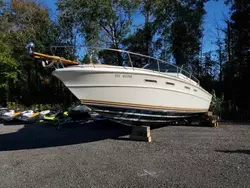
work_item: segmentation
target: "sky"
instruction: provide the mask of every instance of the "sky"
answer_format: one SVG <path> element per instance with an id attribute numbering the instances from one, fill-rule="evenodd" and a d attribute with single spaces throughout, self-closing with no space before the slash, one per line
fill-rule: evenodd
<path id="1" fill-rule="evenodd" d="M 216 31 L 215 28 L 217 23 L 221 26 L 223 27 L 224 25 L 223 19 L 226 17 L 229 17 L 229 8 L 225 5 L 224 4 L 224 0 L 220 0 L 216 1 L 215 0 L 211 0 L 205 4 L 205 9 L 207 13 L 204 18 L 204 35 L 202 43 L 202 51 L 204 52 L 216 50 L 216 46 L 213 43 L 215 39 L 215 35 Z M 40 2 L 48 6 L 52 18 L 55 17 L 56 13 L 56 7 L 57 9 L 56 2 L 58 0 L 40 0 Z M 138 16 L 136 16 L 134 20 L 134 23 L 143 23 L 143 21 L 142 17 Z"/>

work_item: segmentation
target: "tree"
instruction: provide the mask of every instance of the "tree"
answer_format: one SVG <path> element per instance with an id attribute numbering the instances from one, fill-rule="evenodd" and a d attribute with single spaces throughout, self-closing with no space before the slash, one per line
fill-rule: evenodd
<path id="1" fill-rule="evenodd" d="M 214 18 L 214 23 L 213 25 L 215 26 L 214 31 L 212 31 L 214 39 L 214 40 L 212 43 L 216 46 L 216 50 L 215 51 L 217 60 L 215 64 L 216 73 L 215 77 L 219 76 L 218 77 L 220 86 L 222 86 L 223 82 L 223 70 L 226 59 L 226 46 L 224 43 L 224 42 L 226 39 L 225 37 L 226 29 L 221 26 L 216 18 Z M 220 91 L 219 91 L 220 93 L 222 92 Z"/>
<path id="2" fill-rule="evenodd" d="M 4 2 L 1 7 L 0 24 L 0 28 L 2 28 L 0 37 L 1 45 L 1 56 L 5 63 L 4 66 L 10 72 L 6 72 L 3 68 L 5 74 L 12 78 L 8 79 L 8 92 L 9 100 L 22 102 L 28 105 L 35 102 L 41 101 L 44 94 L 49 86 L 43 87 L 42 82 L 43 78 L 47 77 L 51 71 L 47 71 L 31 61 L 34 61 L 25 54 L 24 47 L 28 41 L 33 41 L 36 45 L 36 50 L 38 50 L 46 53 L 50 51 L 49 48 L 51 42 L 56 40 L 55 30 L 52 22 L 50 21 L 47 8 L 40 5 L 33 1 L 23 0 L 13 0 L 8 2 Z M 5 78 L 2 82 L 6 83 Z M 11 83 L 15 81 L 17 82 L 15 84 Z"/>
<path id="3" fill-rule="evenodd" d="M 136 14 L 140 14 L 143 16 L 144 22 L 141 26 L 137 26 L 135 29 L 134 33 L 130 34 L 128 37 L 123 40 L 123 44 L 126 50 L 150 56 L 154 56 L 156 52 L 159 48 L 160 47 L 156 45 L 158 41 L 154 39 L 155 34 L 156 36 L 157 28 L 155 22 L 155 12 L 157 4 L 157 0 L 142 0 L 144 1 L 140 1 L 140 3 L 138 6 L 138 13 Z M 135 67 L 141 67 L 150 62 L 150 60 L 146 58 L 136 57 L 132 55 L 132 60 Z M 127 62 L 130 59 L 126 59 Z"/>
<path id="4" fill-rule="evenodd" d="M 143 40 L 145 44 L 143 45 L 145 49 L 145 55 L 153 55 L 154 47 L 152 46 L 153 44 L 153 38 L 157 30 L 156 29 L 154 21 L 155 21 L 155 11 L 157 3 L 157 1 L 153 0 L 145 0 L 143 1 L 142 1 L 140 6 L 139 8 L 141 13 L 144 17 L 145 21 L 144 25 L 142 29 L 138 31 L 138 35 L 141 31 L 141 33 L 143 37 L 142 41 Z"/>
<path id="5" fill-rule="evenodd" d="M 6 8 L 6 4 L 2 1 L 0 1 L 0 91 L 1 93 L 5 92 L 6 94 L 1 95 L 0 99 L 0 103 L 3 103 L 5 96 L 7 101 L 9 100 L 9 85 L 13 85 L 17 81 L 18 67 L 16 60 L 13 57 L 12 49 L 10 44 L 8 42 L 8 36 L 7 34 L 11 25 L 8 20 Z"/>
<path id="6" fill-rule="evenodd" d="M 169 42 L 170 48 L 173 56 L 177 65 L 184 65 L 192 69 L 197 66 L 191 62 L 195 62 L 199 55 L 201 44 L 202 31 L 203 31 L 202 25 L 203 21 L 203 17 L 205 13 L 204 6 L 205 1 L 200 0 L 190 1 L 176 1 L 178 0 L 170 1 L 165 1 L 163 0 L 160 2 L 161 6 L 158 6 L 156 11 L 157 15 L 157 22 L 159 26 L 159 30 L 163 38 L 163 42 Z"/>
<path id="7" fill-rule="evenodd" d="M 102 1 L 94 0 L 79 0 L 73 2 L 69 0 L 58 0 L 58 7 L 61 12 L 61 17 L 68 20 L 70 22 L 74 23 L 78 32 L 80 32 L 85 38 L 86 43 L 90 45 L 95 45 L 94 41 L 95 42 L 99 40 L 107 46 L 112 46 L 118 49 L 121 41 L 130 31 L 130 27 L 132 20 L 131 16 L 136 5 L 134 1 L 128 0 L 106 0 Z"/>
<path id="8" fill-rule="evenodd" d="M 227 1 L 231 6 L 231 10 L 232 12 L 230 20 L 226 21 L 227 25 L 226 34 L 227 62 L 225 63 L 224 78 L 224 83 L 225 97 L 226 101 L 231 101 L 228 104 L 234 113 L 233 115 L 239 118 L 243 118 L 250 117 L 250 103 L 249 96 L 250 94 L 248 89 L 246 86 L 250 81 L 249 75 L 250 71 L 250 66 L 249 62 L 250 52 L 249 53 L 250 45 L 250 37 L 249 35 L 250 31 L 250 27 L 248 21 L 250 18 L 250 2 L 246 0 L 233 0 L 231 1 Z"/>
<path id="9" fill-rule="evenodd" d="M 135 2 L 131 0 L 106 0 L 102 1 L 94 0 L 80 0 L 72 2 L 73 1 L 67 0 L 64 1 L 60 0 L 58 2 L 58 7 L 61 12 L 61 16 L 73 23 L 77 32 L 84 36 L 85 42 L 88 46 L 100 46 L 109 47 L 117 49 L 121 49 L 121 42 L 130 31 L 130 27 L 132 23 L 132 14 L 136 6 Z M 113 60 L 114 64 L 122 64 L 122 57 L 120 53 L 116 53 L 117 58 Z"/>
<path id="10" fill-rule="evenodd" d="M 12 57 L 12 50 L 9 44 L 6 43 L 6 36 L 2 33 L 0 31 L 0 90 L 3 89 L 6 91 L 6 95 L 1 95 L 0 101 L 1 103 L 4 99 L 3 96 L 6 96 L 7 103 L 9 99 L 9 85 L 13 85 L 17 81 L 18 67 L 16 60 Z"/>

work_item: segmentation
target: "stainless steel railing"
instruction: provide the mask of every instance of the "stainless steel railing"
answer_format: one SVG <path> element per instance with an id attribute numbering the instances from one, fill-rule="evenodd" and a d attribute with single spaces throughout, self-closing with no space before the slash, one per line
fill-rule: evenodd
<path id="1" fill-rule="evenodd" d="M 93 47 L 89 47 L 78 45 L 80 46 L 51 46 L 51 50 L 53 53 L 53 48 L 71 48 L 82 47 L 86 49 L 85 51 L 96 50 L 100 51 L 103 50 L 112 51 L 126 54 L 128 57 L 129 63 L 132 68 L 133 69 L 134 69 L 134 65 L 132 59 L 131 60 L 131 55 L 134 55 L 142 58 L 146 58 L 151 60 L 155 60 L 157 64 L 157 71 L 160 73 L 166 72 L 166 70 L 162 69 L 161 68 L 161 64 L 167 65 L 176 69 L 177 76 L 179 74 L 183 74 L 183 75 L 199 84 L 200 84 L 199 80 L 194 76 L 193 76 L 191 72 L 189 72 L 182 68 L 172 64 L 160 59 L 145 55 L 133 52 L 131 52 L 119 49 L 107 48 Z M 144 67 L 141 68 L 145 68 L 145 65 Z M 94 64 L 93 65 L 94 67 Z"/>

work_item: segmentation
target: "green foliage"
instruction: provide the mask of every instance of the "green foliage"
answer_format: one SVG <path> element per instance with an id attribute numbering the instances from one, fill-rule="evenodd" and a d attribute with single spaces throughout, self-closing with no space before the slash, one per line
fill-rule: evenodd
<path id="1" fill-rule="evenodd" d="M 8 102 L 7 104 L 7 108 L 10 109 L 18 110 L 20 111 L 31 110 L 35 110 L 44 111 L 46 110 L 61 109 L 65 107 L 61 104 L 52 104 L 54 105 L 48 104 L 33 104 L 30 106 L 28 106 L 22 105 L 16 102 Z"/>
<path id="2" fill-rule="evenodd" d="M 216 96 L 215 90 L 212 90 L 212 100 L 210 105 L 210 109 L 213 113 L 213 114 L 221 116 L 223 108 L 224 99 L 224 95 L 223 95 L 220 97 Z"/>
<path id="3" fill-rule="evenodd" d="M 10 109 L 14 109 L 15 110 L 19 109 L 20 110 L 24 110 L 24 107 L 19 104 L 15 102 L 8 102 L 7 104 L 7 108 Z"/>
<path id="4" fill-rule="evenodd" d="M 51 110 L 51 105 L 47 104 L 41 104 L 40 103 L 39 108 L 41 111 L 47 110 Z"/>
<path id="5" fill-rule="evenodd" d="M 9 45 L 9 44 L 6 43 L 6 38 L 3 33 L 2 35 L 0 32 L 0 88 L 2 87 L 6 89 L 8 84 L 11 82 L 15 83 L 17 80 L 18 66 L 16 61 L 13 57 L 12 55 L 12 51 Z"/>
<path id="6" fill-rule="evenodd" d="M 39 111 L 50 110 L 53 108 L 53 105 L 47 104 L 34 104 L 28 107 L 26 107 L 26 110 L 30 109 L 34 110 L 38 109 Z"/>
<path id="7" fill-rule="evenodd" d="M 28 106 L 34 103 L 51 103 L 51 104 L 63 101 L 66 103 L 73 99 L 70 93 L 57 79 L 52 78 L 51 73 L 52 70 L 45 70 L 38 64 L 33 63 L 31 58 L 25 53 L 24 47 L 28 41 L 33 41 L 36 45 L 36 50 L 45 53 L 50 53 L 50 44 L 59 44 L 60 36 L 58 28 L 61 28 L 57 24 L 50 20 L 47 8 L 33 1 L 19 0 L 20 1 L 15 0 L 11 1 L 4 1 L 0 8 L 0 86 L 0 104 L 3 104 L 9 101 L 17 101 Z M 63 54 L 70 54 L 69 53 L 60 52 Z"/>

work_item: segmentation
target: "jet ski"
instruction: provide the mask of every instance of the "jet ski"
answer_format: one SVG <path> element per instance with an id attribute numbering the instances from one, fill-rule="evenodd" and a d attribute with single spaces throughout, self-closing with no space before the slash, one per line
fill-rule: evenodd
<path id="1" fill-rule="evenodd" d="M 6 108 L 0 107 L 0 115 L 1 115 L 9 110 Z"/>
<path id="2" fill-rule="evenodd" d="M 25 110 L 27 111 L 23 111 L 20 115 L 20 116 L 15 117 L 15 119 L 20 121 L 23 122 L 28 123 L 32 123 L 36 121 L 39 117 L 39 113 L 36 109 L 35 111 L 31 110 Z"/>
<path id="3" fill-rule="evenodd" d="M 39 112 L 37 108 L 36 110 L 32 111 L 34 110 L 29 110 L 22 112 L 22 114 L 15 119 L 17 119 L 24 122 L 29 123 L 34 123 L 34 122 L 39 120 L 43 118 L 44 116 L 45 115 L 49 113 L 50 111 L 51 110 L 47 110 Z"/>
<path id="4" fill-rule="evenodd" d="M 77 105 L 70 109 L 67 115 L 64 112 L 64 116 L 60 116 L 63 118 L 57 118 L 57 120 L 55 124 L 55 126 L 59 129 L 62 125 L 79 124 L 88 122 L 92 120 L 92 118 L 90 114 L 90 109 L 84 105 Z"/>
<path id="5" fill-rule="evenodd" d="M 9 110 L 6 108 L 0 108 L 0 117 L 5 113 Z"/>
<path id="6" fill-rule="evenodd" d="M 1 106 L 0 111 L 0 123 L 2 122 L 2 118 L 1 120 L 2 115 L 8 111 L 8 109 L 6 108 L 2 108 Z"/>
<path id="7" fill-rule="evenodd" d="M 63 111 L 51 110 L 50 112 L 42 116 L 44 117 L 41 118 L 41 122 L 54 123 L 55 123 L 59 120 L 64 119 L 67 117 L 68 117 L 68 113 L 67 111 Z"/>
<path id="8" fill-rule="evenodd" d="M 90 109 L 87 107 L 83 105 L 79 105 L 74 107 L 69 111 L 69 115 L 72 119 L 73 120 L 85 120 L 90 118 L 91 117 L 90 114 Z"/>
<path id="9" fill-rule="evenodd" d="M 89 121 L 91 119 L 90 110 L 89 108 L 83 105 L 78 105 L 73 107 L 68 111 L 66 110 L 52 111 L 44 116 L 42 120 L 42 122 L 47 123 L 51 123 L 58 128 L 62 125 L 74 123 L 78 123 L 85 122 Z"/>
<path id="10" fill-rule="evenodd" d="M 55 117 L 58 112 L 53 110 L 49 112 L 50 113 L 45 114 L 41 117 L 40 122 L 54 122 L 55 121 Z"/>
<path id="11" fill-rule="evenodd" d="M 40 122 L 43 121 L 45 115 L 47 115 L 52 111 L 48 110 L 44 110 L 46 111 L 41 111 L 39 114 L 39 120 Z"/>
<path id="12" fill-rule="evenodd" d="M 64 123 L 73 119 L 69 116 L 69 112 L 67 111 L 61 111 L 56 115 L 55 119 L 55 123 L 57 124 L 60 123 Z"/>
<path id="13" fill-rule="evenodd" d="M 2 116 L 0 118 L 3 122 L 7 122 L 14 121 L 16 117 L 17 117 L 22 114 L 21 113 L 19 110 L 10 110 L 2 114 Z"/>

